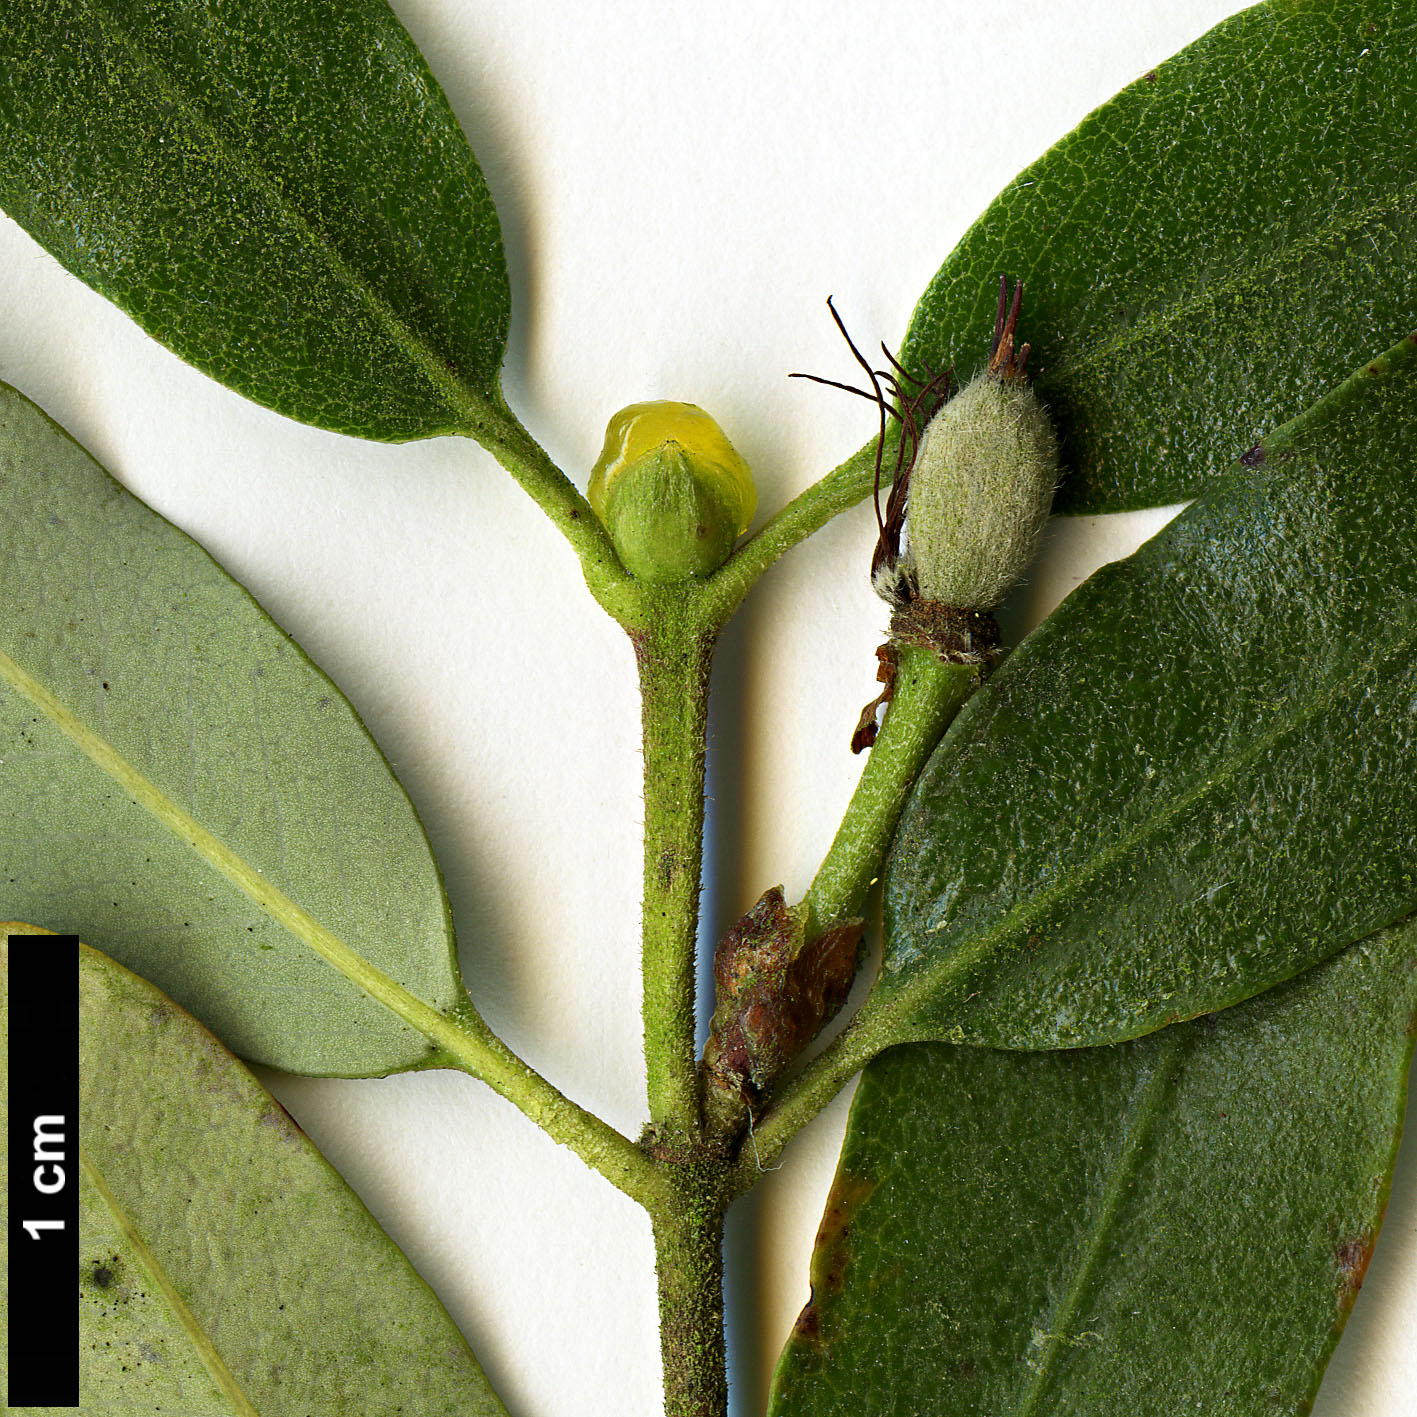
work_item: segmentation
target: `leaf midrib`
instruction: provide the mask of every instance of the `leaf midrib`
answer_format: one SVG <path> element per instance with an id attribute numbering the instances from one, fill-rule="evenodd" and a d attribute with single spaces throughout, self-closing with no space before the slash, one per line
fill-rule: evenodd
<path id="1" fill-rule="evenodd" d="M 100 1196 L 126 1240 L 134 1249 L 155 1283 L 168 1307 L 178 1321 L 202 1364 L 231 1405 L 236 1417 L 261 1417 L 259 1412 L 223 1359 L 211 1337 L 182 1297 L 174 1281 L 146 1243 L 136 1224 L 108 1185 L 99 1168 L 82 1144 L 77 1152 L 81 1171 Z"/>
<path id="2" fill-rule="evenodd" d="M 1248 255 L 1243 265 L 1237 264 L 1226 278 L 1209 282 L 1190 297 L 1157 307 L 1093 345 L 1071 361 L 1064 356 L 1049 363 L 1047 386 L 1065 383 L 1075 372 L 1094 368 L 1193 315 L 1198 310 L 1218 304 L 1220 299 L 1241 287 L 1245 280 L 1268 273 L 1328 240 L 1345 237 L 1385 212 L 1398 210 L 1417 193 L 1417 182 L 1395 187 L 1368 204 L 1321 223 L 1293 241 L 1274 245 L 1262 255 Z M 1020 193 L 1038 182 L 1040 165 L 1057 162 L 1060 154 L 1069 158 L 1075 146 L 1103 135 L 1114 147 L 1122 141 L 1104 121 L 1120 94 L 1083 122 L 1096 121 L 1096 130 L 1070 134 L 1016 177 L 976 225 L 982 225 L 1006 194 Z M 1067 214 L 1053 223 L 1053 241 L 1065 231 L 1082 197 L 1079 189 Z M 1011 207 L 1001 214 L 1005 224 L 1011 224 L 1019 213 Z M 1275 35 L 1270 32 L 1264 43 L 1264 54 L 1274 45 Z M 907 331 L 907 347 L 917 343 Z M 964 238 L 967 242 L 977 226 Z"/>
<path id="3" fill-rule="evenodd" d="M 123 756 L 115 746 L 78 717 L 41 682 L 0 649 L 0 683 L 7 682 L 42 713 L 90 761 L 175 838 L 187 846 L 295 938 L 360 989 L 430 1041 L 456 1055 L 477 1042 L 467 1031 L 375 966 L 264 877 L 263 873 L 198 821 Z"/>
<path id="4" fill-rule="evenodd" d="M 1417 640 L 1416 619 L 1394 633 L 1346 675 L 1327 681 L 1270 729 L 1256 734 L 1248 748 L 1223 761 L 1217 771 L 1192 776 L 1189 789 L 1177 792 L 1162 805 L 1050 887 L 1018 903 L 989 928 L 962 944 L 932 967 L 927 966 L 888 1006 L 913 1018 L 924 994 L 931 993 L 983 962 L 1009 939 L 1024 933 L 1057 904 L 1078 893 L 1089 882 L 1214 789 L 1231 781 L 1240 770 L 1343 698 L 1381 664 L 1413 648 Z M 926 935 L 948 928 L 948 920 L 926 928 Z"/>
<path id="5" fill-rule="evenodd" d="M 1148 1143 L 1165 1109 L 1182 1062 L 1195 1038 L 1194 1030 L 1182 1025 L 1163 1032 L 1157 1051 L 1161 1054 L 1123 1124 L 1124 1145 L 1114 1161 L 1093 1225 L 1079 1247 L 1072 1275 L 1048 1322 L 1042 1354 L 1016 1407 L 1015 1417 L 1032 1417 L 1050 1380 L 1066 1336 L 1091 1286 L 1106 1243 L 1112 1234 Z"/>
<path id="6" fill-rule="evenodd" d="M 1252 257 L 1242 266 L 1238 264 L 1226 278 L 1210 281 L 1191 297 L 1154 308 L 1109 337 L 1091 344 L 1074 360 L 1056 359 L 1049 366 L 1045 387 L 1066 384 L 1080 373 L 1103 366 L 1114 357 L 1150 340 L 1175 325 L 1192 318 L 1196 312 L 1213 306 L 1258 276 L 1264 276 L 1329 241 L 1348 238 L 1352 232 L 1362 229 L 1374 217 L 1402 208 L 1405 199 L 1410 199 L 1417 191 L 1417 184 L 1396 188 L 1394 192 L 1340 218 L 1316 227 L 1294 241 L 1273 246 L 1264 256 Z"/>
<path id="7" fill-rule="evenodd" d="M 392 307 L 374 286 L 345 259 L 329 234 L 292 203 L 262 165 L 245 152 L 234 148 L 222 128 L 207 115 L 198 99 L 188 93 L 150 51 L 112 22 L 101 3 L 78 0 L 79 5 L 86 6 L 109 41 L 128 53 L 138 69 L 150 75 L 156 95 L 169 101 L 194 128 L 206 134 L 230 168 L 263 194 L 320 253 L 337 280 L 373 313 L 376 322 L 461 421 L 461 432 L 476 428 L 484 419 L 491 405 L 484 395 L 452 374 L 441 358 Z"/>

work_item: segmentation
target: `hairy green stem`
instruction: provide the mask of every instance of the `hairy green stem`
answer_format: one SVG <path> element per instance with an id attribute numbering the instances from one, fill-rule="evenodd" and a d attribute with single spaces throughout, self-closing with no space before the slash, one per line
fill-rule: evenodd
<path id="1" fill-rule="evenodd" d="M 774 1168 L 785 1147 L 800 1130 L 813 1120 L 862 1067 L 884 1046 L 878 1030 L 865 1030 L 850 1024 L 830 1045 L 784 1088 L 761 1119 L 755 1123 L 751 1138 L 741 1147 L 727 1182 L 734 1197 L 752 1188 L 764 1172 Z"/>
<path id="2" fill-rule="evenodd" d="M 701 876 L 708 682 L 714 638 L 695 624 L 682 596 L 668 596 L 632 633 L 641 684 L 644 775 L 644 852 L 642 946 L 644 1045 L 650 1118 L 659 1141 L 686 1140 L 699 1132 L 695 1036 L 696 940 Z"/>
<path id="3" fill-rule="evenodd" d="M 631 631 L 641 684 L 644 773 L 643 1027 L 650 1125 L 645 1148 L 653 1158 L 661 1193 L 649 1207 L 654 1230 L 666 1417 L 727 1417 L 722 1254 L 726 1159 L 706 1142 L 700 1113 L 695 1027 L 696 947 L 702 856 L 708 687 L 716 627 L 705 625 L 699 588 L 677 585 L 660 589 L 641 585 L 641 615 Z"/>
<path id="4" fill-rule="evenodd" d="M 804 913 L 804 939 L 808 941 L 859 914 L 883 864 L 908 794 L 935 745 L 982 678 L 979 668 L 943 662 L 930 650 L 908 646 L 900 649 L 892 696 L 878 736 L 836 836 L 800 905 Z M 869 1018 L 849 1026 L 782 1091 L 756 1123 L 750 1144 L 743 1147 L 733 1176 L 734 1191 L 752 1186 L 759 1170 L 772 1166 L 791 1137 L 812 1119 L 879 1048 L 878 1031 Z M 746 1108 L 724 1104 L 721 1098 L 716 1121 L 720 1130 L 737 1131 L 747 1124 Z"/>
<path id="5" fill-rule="evenodd" d="M 874 440 L 795 498 L 737 550 L 705 584 L 705 616 L 718 626 L 723 625 L 745 598 L 750 589 L 780 556 L 873 492 L 876 447 Z"/>
<path id="6" fill-rule="evenodd" d="M 645 1208 L 653 1205 L 663 1189 L 654 1164 L 641 1148 L 598 1117 L 571 1101 L 506 1046 L 468 1002 L 457 1009 L 451 1025 L 456 1031 L 435 1040 L 445 1061 L 477 1078 L 514 1105 L 556 1142 L 568 1146 L 588 1165 Z"/>
<path id="7" fill-rule="evenodd" d="M 726 1417 L 728 1395 L 723 1293 L 723 1224 L 728 1201 L 724 1186 L 725 1169 L 722 1160 L 702 1156 L 688 1164 L 666 1163 L 663 1175 L 667 1183 L 666 1202 L 652 1213 L 656 1255 L 665 1417 Z"/>
<path id="8" fill-rule="evenodd" d="M 877 878 L 909 792 L 940 736 L 981 680 L 977 667 L 945 663 L 929 650 L 907 646 L 900 650 L 891 702 L 840 827 L 801 904 L 805 911 L 805 938 L 811 941 L 833 925 L 859 914 L 869 889 Z"/>
<path id="9" fill-rule="evenodd" d="M 0 679 L 26 697 L 132 800 L 312 952 L 429 1040 L 439 1052 L 430 1062 L 455 1066 L 486 1082 L 627 1193 L 644 1202 L 654 1188 L 654 1169 L 638 1148 L 605 1123 L 574 1105 L 505 1047 L 466 999 L 450 1016 L 440 1012 L 362 956 L 177 803 L 23 668 L 0 652 Z"/>
<path id="10" fill-rule="evenodd" d="M 474 410 L 465 410 L 466 432 L 491 453 L 561 532 L 579 559 L 587 585 L 598 603 L 623 626 L 629 624 L 639 608 L 638 588 L 619 561 L 607 533 L 586 500 L 500 399 L 496 405 L 483 403 Z"/>

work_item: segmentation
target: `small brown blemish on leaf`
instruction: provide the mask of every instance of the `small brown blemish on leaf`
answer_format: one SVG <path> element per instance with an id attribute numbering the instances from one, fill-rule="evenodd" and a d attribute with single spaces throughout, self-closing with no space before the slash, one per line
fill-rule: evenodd
<path id="1" fill-rule="evenodd" d="M 1144 77 L 1146 81 L 1152 83 L 1156 82 L 1158 78 L 1158 74 L 1156 70 L 1152 70 L 1147 72 Z"/>
<path id="2" fill-rule="evenodd" d="M 1340 1302 L 1346 1306 L 1352 1303 L 1361 1287 L 1373 1254 L 1374 1238 L 1371 1232 L 1364 1232 L 1360 1236 L 1341 1245 L 1337 1252 L 1337 1263 L 1340 1282 Z"/>
<path id="3" fill-rule="evenodd" d="M 260 1126 L 278 1131 L 282 1139 L 292 1143 L 298 1141 L 302 1134 L 298 1125 L 283 1106 L 272 1098 L 270 1106 L 263 1111 L 259 1119 Z"/>
<path id="4" fill-rule="evenodd" d="M 816 1346 L 820 1341 L 820 1318 L 815 1299 L 815 1289 L 813 1289 L 812 1296 L 802 1310 L 794 1325 L 793 1336 L 809 1345 Z"/>
<path id="5" fill-rule="evenodd" d="M 841 1172 L 836 1178 L 818 1231 L 812 1265 L 813 1292 L 838 1293 L 843 1287 L 851 1258 L 849 1244 L 852 1227 L 856 1214 L 875 1189 L 876 1182 Z"/>
<path id="6" fill-rule="evenodd" d="M 794 1326 L 794 1337 L 811 1347 L 820 1348 L 822 1343 L 819 1297 L 839 1293 L 844 1286 L 851 1258 L 849 1245 L 852 1223 L 858 1210 L 875 1188 L 876 1182 L 842 1173 L 836 1177 L 818 1233 L 811 1265 L 811 1293 Z"/>
<path id="7" fill-rule="evenodd" d="M 1378 364 L 1371 364 L 1366 367 L 1366 373 L 1372 377 L 1376 377 L 1380 375 L 1382 371 Z"/>
<path id="8" fill-rule="evenodd" d="M 89 1299 L 104 1305 L 115 1305 L 131 1297 L 124 1275 L 122 1262 L 117 1252 L 105 1252 L 97 1257 L 85 1260 L 82 1264 L 79 1277 L 81 1286 L 89 1288 Z"/>
<path id="9" fill-rule="evenodd" d="M 1266 458 L 1266 452 L 1261 443 L 1257 443 L 1240 456 L 1239 461 L 1244 467 L 1253 468 L 1261 466 Z"/>

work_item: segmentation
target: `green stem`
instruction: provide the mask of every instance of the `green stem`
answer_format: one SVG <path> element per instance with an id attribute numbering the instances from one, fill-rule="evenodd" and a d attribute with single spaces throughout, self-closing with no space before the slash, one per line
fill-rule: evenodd
<path id="1" fill-rule="evenodd" d="M 739 548 L 705 584 L 706 617 L 715 625 L 722 626 L 745 598 L 750 589 L 780 556 L 873 492 L 876 449 L 874 440 L 781 509 L 751 538 Z"/>
<path id="2" fill-rule="evenodd" d="M 439 1011 L 373 964 L 276 886 L 264 874 L 191 815 L 135 767 L 115 747 L 70 711 L 53 693 L 9 657 L 0 652 L 0 678 L 26 697 L 134 802 L 312 952 L 429 1040 L 439 1052 L 439 1058 L 485 1081 L 627 1193 L 644 1203 L 656 1185 L 652 1165 L 634 1144 L 599 1119 L 577 1107 L 506 1048 L 466 1000 L 449 1016 Z"/>
<path id="3" fill-rule="evenodd" d="M 954 716 L 981 680 L 978 668 L 945 663 L 929 650 L 907 647 L 900 650 L 892 698 L 842 823 L 801 904 L 805 910 L 805 939 L 812 940 L 829 928 L 859 914 L 870 888 L 878 876 L 908 794 L 929 755 Z"/>
<path id="4" fill-rule="evenodd" d="M 773 1169 L 789 1141 L 830 1103 L 842 1087 L 885 1046 L 878 1029 L 864 1030 L 851 1024 L 780 1093 L 762 1119 L 755 1123 L 751 1139 L 741 1147 L 727 1182 L 733 1197 L 751 1189 L 763 1172 Z"/>
<path id="5" fill-rule="evenodd" d="M 641 1148 L 606 1123 L 569 1099 L 508 1048 L 467 1001 L 455 1013 L 455 1020 L 436 1042 L 448 1063 L 478 1078 L 511 1103 L 554 1140 L 567 1147 L 627 1195 L 648 1209 L 663 1189 L 654 1163 Z"/>
<path id="6" fill-rule="evenodd" d="M 892 696 L 880 731 L 838 831 L 802 902 L 805 941 L 860 914 L 869 890 L 877 879 L 896 830 L 907 795 L 940 737 L 981 680 L 979 668 L 943 662 L 930 650 L 906 646 L 900 650 Z M 849 1026 L 781 1092 L 755 1126 L 751 1144 L 743 1146 L 732 1181 L 736 1191 L 753 1185 L 758 1169 L 772 1166 L 787 1143 L 880 1048 L 880 1031 L 869 1017 Z M 747 1121 L 744 1111 L 720 1102 L 716 1122 L 721 1132 L 736 1133 Z"/>
<path id="7" fill-rule="evenodd" d="M 663 1373 L 665 1417 L 726 1417 L 728 1398 L 723 1293 L 723 1223 L 727 1200 L 723 1183 L 725 1172 L 721 1162 L 705 1161 L 687 1167 L 665 1166 L 669 1187 L 668 1202 L 653 1214 Z"/>
<path id="8" fill-rule="evenodd" d="M 650 1118 L 660 1142 L 689 1139 L 699 1131 L 694 1014 L 696 975 L 695 953 L 702 860 L 704 777 L 709 672 L 714 636 L 700 629 L 682 595 L 668 593 L 632 634 L 641 684 L 644 774 L 644 845 L 642 946 L 644 1045 Z"/>
<path id="9" fill-rule="evenodd" d="M 465 410 L 466 432 L 488 450 L 530 496 L 562 534 L 580 560 L 586 583 L 598 603 L 622 625 L 630 624 L 640 606 L 636 583 L 624 570 L 604 528 L 586 500 L 500 399 L 496 404 L 481 404 L 474 410 Z"/>
<path id="10" fill-rule="evenodd" d="M 661 1194 L 649 1207 L 654 1230 L 666 1417 L 727 1417 L 727 1388 L 722 1257 L 726 1159 L 705 1142 L 700 1114 L 695 1033 L 696 944 L 701 873 L 708 687 L 715 629 L 704 626 L 701 596 L 682 585 L 661 590 L 642 586 L 642 617 L 631 631 L 641 684 L 644 770 L 644 892 L 642 930 L 644 1048 L 651 1127 L 647 1151 L 654 1156 Z"/>

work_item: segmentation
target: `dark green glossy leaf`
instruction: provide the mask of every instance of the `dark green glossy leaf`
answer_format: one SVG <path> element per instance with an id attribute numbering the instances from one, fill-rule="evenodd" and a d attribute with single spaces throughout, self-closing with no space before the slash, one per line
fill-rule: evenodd
<path id="1" fill-rule="evenodd" d="M 428 1043 L 325 963 L 190 845 L 182 813 L 210 832 L 242 863 L 423 1000 L 444 1011 L 465 998 L 455 965 L 448 909 L 435 863 L 410 802 L 348 702 L 303 653 L 196 544 L 122 489 L 67 435 L 12 389 L 0 384 L 0 797 L 0 913 L 82 936 L 159 985 L 244 1056 L 292 1071 L 354 1075 L 417 1067 L 431 1056 Z M 144 782 L 153 790 L 143 807 L 132 799 Z"/>
<path id="2" fill-rule="evenodd" d="M 302 421 L 370 438 L 403 440 L 474 427 L 493 403 L 506 336 L 510 296 L 495 212 L 475 160 L 439 86 L 383 0 L 9 0 L 0 11 L 0 206 L 74 273 L 111 299 L 182 357 L 247 396 Z"/>
<path id="3" fill-rule="evenodd" d="M 1170 1417 L 1183 1411 L 1233 1417 L 1305 1412 L 1361 1283 L 1383 1214 L 1399 1137 L 1417 1013 L 1417 929 L 1410 924 L 1372 938 L 1260 1000 L 1117 1047 L 1031 1055 L 933 1045 L 901 1047 L 872 1063 L 863 1076 L 812 1266 L 813 1294 L 777 1371 L 772 1417 L 868 1412 L 874 1417 L 1046 1417 Z"/>
<path id="4" fill-rule="evenodd" d="M 1188 499 L 1264 433 L 1300 413 L 1375 349 L 1385 348 L 1417 325 L 1417 5 L 1411 0 L 1335 0 L 1326 4 L 1266 3 L 1231 19 L 1112 99 L 1010 184 L 960 242 L 919 303 L 904 348 L 908 364 L 973 371 L 987 356 L 1000 274 L 1021 278 L 1025 288 L 1023 330 L 1041 393 L 1058 421 L 1068 475 L 1059 493 L 1059 511 L 1109 511 Z"/>
<path id="5" fill-rule="evenodd" d="M 1307 415 L 1266 440 L 1261 466 L 1239 467 L 1128 560 L 1105 567 L 1061 606 L 966 707 L 927 766 L 905 810 L 887 872 L 885 968 L 862 1014 L 881 1042 L 934 1039 L 1034 1049 L 1111 1042 L 1236 1003 L 1417 909 L 1417 337 L 1367 365 Z"/>
<path id="6" fill-rule="evenodd" d="M 174 1413 L 189 1417 L 246 1417 L 284 1412 L 323 1417 L 464 1417 L 504 1417 L 505 1411 L 448 1314 L 375 1220 L 269 1093 L 198 1023 L 148 984 L 97 952 L 80 945 L 80 1268 L 78 1278 L 81 1413 Z M 48 948 L 42 937 L 14 947 Z"/>

